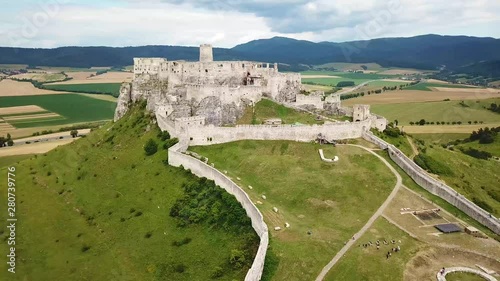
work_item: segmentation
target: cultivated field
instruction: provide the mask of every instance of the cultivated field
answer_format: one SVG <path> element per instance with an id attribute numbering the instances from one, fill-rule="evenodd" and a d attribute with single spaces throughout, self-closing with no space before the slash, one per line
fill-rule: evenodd
<path id="1" fill-rule="evenodd" d="M 45 153 L 59 146 L 69 144 L 76 139 L 65 139 L 63 140 L 58 140 L 49 142 L 37 143 L 21 145 L 16 145 L 9 147 L 0 148 L 0 157 L 20 155 L 30 154 L 38 154 Z"/>
<path id="2" fill-rule="evenodd" d="M 94 75 L 97 73 L 95 72 L 83 71 L 81 72 L 68 72 L 65 74 L 73 80 L 69 80 L 71 81 L 84 81 L 92 75 Z M 65 81 L 68 82 L 70 82 L 69 81 Z"/>
<path id="3" fill-rule="evenodd" d="M 425 70 L 409 69 L 395 68 L 393 69 L 389 69 L 381 71 L 379 74 L 392 75 L 406 75 L 417 74 L 421 74 L 425 72 L 430 72 L 429 70 Z"/>
<path id="4" fill-rule="evenodd" d="M 463 91 L 467 91 L 470 89 L 476 89 L 477 87 L 470 86 L 457 84 L 453 84 L 447 83 L 448 84 L 439 83 L 421 82 L 419 83 L 406 88 L 406 90 L 412 90 L 427 91 L 431 91 L 436 90 L 433 88 L 442 88 L 446 87 L 447 88 L 456 89 L 456 91 L 460 91 L 462 89 L 466 89 Z"/>
<path id="5" fill-rule="evenodd" d="M 39 89 L 34 87 L 31 83 L 27 82 L 19 82 L 8 79 L 4 79 L 0 81 L 0 97 L 17 96 L 28 96 L 41 95 L 56 94 L 60 94 L 64 92 L 59 92 Z M 4 106 L 1 103 L 0 106 Z"/>
<path id="6" fill-rule="evenodd" d="M 80 71 L 74 79 L 62 82 L 51 83 L 50 85 L 61 85 L 84 84 L 108 84 L 112 83 L 117 84 L 115 83 L 131 82 L 133 78 L 133 73 L 125 72 L 109 72 L 99 75 L 91 77 L 85 77 Z M 71 72 L 67 75 L 71 76 Z"/>
<path id="7" fill-rule="evenodd" d="M 403 131 L 409 134 L 436 134 L 436 138 L 441 138 L 441 134 L 447 135 L 450 134 L 470 134 L 472 131 L 487 127 L 491 128 L 500 126 L 500 122 L 495 123 L 474 124 L 470 125 L 468 124 L 456 125 L 436 125 L 414 126 L 404 126 Z"/>
<path id="8" fill-rule="evenodd" d="M 0 64 L 0 70 L 17 70 L 24 69 L 28 67 L 28 65 L 20 64 Z"/>
<path id="9" fill-rule="evenodd" d="M 283 141 L 243 141 L 227 144 L 202 147 L 193 147 L 189 149 L 205 157 L 219 169 L 225 171 L 243 187 L 257 205 L 270 229 L 271 247 L 268 252 L 276 269 L 276 274 L 268 273 L 263 280 L 313 280 L 321 270 L 352 235 L 358 231 L 386 198 L 394 187 L 396 180 L 388 168 L 374 156 L 359 148 L 347 146 L 322 146 L 314 144 Z M 318 152 L 318 148 L 324 148 L 326 157 L 338 156 L 340 160 L 337 164 L 321 162 Z M 281 232 L 273 229 L 277 226 L 282 227 Z M 285 222 L 290 223 L 290 228 L 285 228 Z M 273 207 L 278 209 L 277 213 L 273 211 Z"/>
<path id="10" fill-rule="evenodd" d="M 47 89 L 66 92 L 86 93 L 101 94 L 106 94 L 111 95 L 117 97 L 119 96 L 119 91 L 122 83 L 88 83 L 86 84 L 46 84 L 43 86 Z"/>
<path id="11" fill-rule="evenodd" d="M 28 105 L 33 105 L 60 116 L 56 118 L 52 117 L 48 118 L 25 120 L 12 120 L 7 122 L 17 128 L 43 127 L 48 126 L 63 125 L 112 119 L 116 104 L 113 102 L 91 98 L 76 94 L 62 94 L 60 95 L 44 95 L 30 96 L 8 97 L 0 97 L 0 108 L 11 108 L 9 110 L 16 107 Z M 35 115 L 31 113 L 23 115 Z"/>
<path id="12" fill-rule="evenodd" d="M 64 74 L 60 73 L 23 73 L 25 74 L 20 74 L 12 76 L 11 77 L 11 78 L 20 79 L 29 79 L 44 83 L 47 82 L 52 82 L 64 80 L 66 77 Z"/>
<path id="13" fill-rule="evenodd" d="M 487 89 L 476 89 L 472 91 L 464 91 L 459 89 L 455 89 L 452 91 L 423 91 L 415 90 L 389 91 L 377 94 L 366 95 L 362 97 L 350 99 L 343 101 L 343 105 L 351 106 L 355 104 L 394 104 L 438 101 L 442 101 L 446 99 L 455 100 L 476 100 L 489 99 L 497 97 L 500 98 L 500 93 Z"/>
<path id="14" fill-rule="evenodd" d="M 392 104 L 375 104 L 371 106 L 371 110 L 375 113 L 383 116 L 390 120 L 398 120 L 400 125 L 408 126 L 410 122 L 417 122 L 422 119 L 429 122 L 449 122 L 451 123 L 446 125 L 455 125 L 451 122 L 460 122 L 467 125 L 470 120 L 473 125 L 475 121 L 486 123 L 500 123 L 500 115 L 484 108 L 497 99 L 489 99 L 487 100 L 465 100 L 463 103 L 458 101 L 446 101 L 432 102 L 414 103 Z"/>
<path id="15" fill-rule="evenodd" d="M 5 107 L 0 107 L 0 117 L 5 116 L 12 115 L 25 114 L 41 112 L 45 112 L 46 110 L 38 106 L 34 105 L 27 105 L 23 106 Z"/>

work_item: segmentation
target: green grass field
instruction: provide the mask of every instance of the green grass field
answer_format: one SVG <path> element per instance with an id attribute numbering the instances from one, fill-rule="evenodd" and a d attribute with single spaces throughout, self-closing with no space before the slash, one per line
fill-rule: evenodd
<path id="1" fill-rule="evenodd" d="M 359 148 L 347 146 L 320 146 L 316 144 L 281 141 L 241 141 L 232 143 L 202 147 L 193 147 L 189 149 L 207 157 L 220 171 L 228 171 L 228 175 L 234 179 L 241 178 L 238 182 L 247 192 L 253 201 L 263 201 L 256 206 L 262 211 L 269 228 L 272 241 L 272 251 L 279 261 L 274 276 L 265 280 L 314 280 L 321 270 L 352 235 L 358 231 L 387 197 L 393 188 L 396 181 L 394 176 L 390 171 L 378 158 Z M 323 148 L 327 157 L 339 156 L 340 160 L 337 164 L 321 162 L 318 152 L 318 148 Z M 284 228 L 285 222 L 290 223 L 290 228 L 274 232 L 274 227 L 279 226 Z M 273 212 L 272 207 L 279 209 L 278 213 Z M 261 196 L 266 195 L 265 201 Z"/>
<path id="2" fill-rule="evenodd" d="M 442 165 L 451 169 L 453 173 L 449 175 L 440 175 L 441 179 L 445 180 L 445 182 L 467 198 L 479 205 L 478 201 L 484 202 L 489 208 L 482 207 L 497 217 L 500 215 L 500 191 L 498 183 L 500 182 L 500 175 L 498 172 L 500 169 L 500 162 L 492 160 L 480 160 L 464 154 L 459 151 L 452 151 L 436 146 L 433 148 L 428 147 L 426 154 L 433 158 Z"/>
<path id="3" fill-rule="evenodd" d="M 17 232 L 16 248 L 17 258 L 16 275 L 9 273 L 5 262 L 0 263 L 0 280 L 210 280 L 215 269 L 220 266 L 225 273 L 218 280 L 243 280 L 249 267 L 235 269 L 228 263 L 233 249 L 244 249 L 248 243 L 252 243 L 251 251 L 256 251 L 258 238 L 249 225 L 244 228 L 245 233 L 237 234 L 226 230 L 216 224 L 201 223 L 182 227 L 177 227 L 177 220 L 168 215 L 175 201 L 185 195 L 181 185 L 198 180 L 186 171 L 166 165 L 161 162 L 167 158 L 167 152 L 161 148 L 155 155 L 146 157 L 143 146 L 150 137 L 161 143 L 156 137 L 158 129 L 146 130 L 151 120 L 142 111 L 136 111 L 116 123 L 110 123 L 86 137 L 66 146 L 58 148 L 44 155 L 16 164 Z M 0 219 L 5 222 L 7 218 L 6 204 L 0 206 Z M 7 189 L 0 189 L 0 200 L 7 203 Z M 5 229 L 0 231 L 0 239 L 5 242 L 9 234 Z M 2 242 L 0 249 L 1 253 L 8 253 L 8 245 Z M 185 245 L 172 245 L 187 238 L 192 240 Z M 3 178 L 7 177 L 7 169 L 0 169 Z M 220 204 L 220 210 L 224 210 L 225 204 Z M 254 260 L 249 255 L 246 261 Z"/>
<path id="4" fill-rule="evenodd" d="M 462 124 L 468 124 L 468 121 L 482 121 L 485 123 L 495 123 L 500 122 L 500 114 L 494 113 L 484 108 L 485 106 L 489 106 L 494 99 L 489 99 L 480 101 L 468 100 L 464 101 L 465 106 L 460 104 L 460 101 L 451 101 L 429 102 L 419 103 L 397 104 L 376 104 L 371 106 L 372 112 L 383 116 L 389 120 L 398 120 L 401 125 L 409 125 L 409 122 L 416 122 L 422 119 L 431 122 L 462 122 Z"/>
<path id="5" fill-rule="evenodd" d="M 101 94 L 107 94 L 116 97 L 119 95 L 119 91 L 122 83 L 96 83 L 94 84 L 59 84 L 57 85 L 45 84 L 42 86 L 46 89 L 59 91 L 72 92 L 82 93 Z"/>
<path id="6" fill-rule="evenodd" d="M 406 88 L 406 90 L 415 90 L 428 91 L 432 91 L 431 87 L 436 87 L 455 88 L 473 88 L 473 87 L 465 85 L 453 84 L 430 83 L 424 82 L 422 82 L 417 84 Z"/>
<path id="7" fill-rule="evenodd" d="M 31 154 L 25 154 L 27 155 L 22 155 L 8 156 L 0 157 L 0 168 L 5 167 L 9 165 L 13 165 L 17 163 L 22 160 L 28 159 L 35 155 Z"/>
<path id="8" fill-rule="evenodd" d="M 92 98 L 81 95 L 73 94 L 59 94 L 57 95 L 45 95 L 29 96 L 7 97 L 0 97 L 0 107 L 7 107 L 29 105 L 37 105 L 47 110 L 58 114 L 62 116 L 57 118 L 45 119 L 10 121 L 10 124 L 18 128 L 23 128 L 47 126 L 97 121 L 104 120 L 109 120 L 113 118 L 116 103 Z"/>
<path id="9" fill-rule="evenodd" d="M 461 147 L 466 149 L 469 148 L 478 149 L 476 150 L 485 151 L 491 153 L 493 156 L 500 157 L 500 136 L 496 136 L 496 139 L 494 143 L 488 144 L 480 144 L 479 141 L 470 142 L 458 145 L 457 148 Z"/>
<path id="10" fill-rule="evenodd" d="M 315 116 L 311 114 L 295 110 L 276 103 L 270 100 L 264 99 L 256 103 L 254 108 L 250 107 L 246 110 L 243 116 L 237 122 L 237 124 L 262 124 L 266 119 L 273 118 L 280 118 L 284 124 L 292 124 L 296 123 L 309 124 L 321 124 L 324 122 L 315 120 Z M 253 110 L 253 109 L 255 109 L 255 114 Z"/>
<path id="11" fill-rule="evenodd" d="M 347 281 L 354 280 L 387 281 L 397 281 L 404 280 L 403 275 L 407 262 L 412 258 L 423 244 L 417 240 L 412 238 L 404 232 L 383 218 L 378 218 L 372 226 L 345 255 L 331 270 L 324 280 L 343 280 Z M 385 245 L 383 243 L 378 251 L 374 242 L 378 240 L 383 241 L 385 238 L 388 242 L 393 239 L 402 243 Z M 402 251 L 395 253 L 393 252 L 389 260 L 386 257 L 387 252 L 399 245 Z M 358 245 L 367 243 L 371 240 L 374 245 L 366 248 Z"/>

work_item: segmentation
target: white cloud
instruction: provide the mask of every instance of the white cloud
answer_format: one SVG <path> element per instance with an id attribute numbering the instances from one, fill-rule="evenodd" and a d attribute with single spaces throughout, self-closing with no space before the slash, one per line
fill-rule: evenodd
<path id="1" fill-rule="evenodd" d="M 282 36 L 315 41 L 343 41 L 392 36 L 410 36 L 429 33 L 459 34 L 462 29 L 464 34 L 486 36 L 500 37 L 500 29 L 494 27 L 500 22 L 500 0 L 478 0 L 474 1 L 462 0 L 449 1 L 421 0 L 294 0 L 153 0 L 132 0 L 120 1 L 116 0 L 88 1 L 51 0 L 25 5 L 14 3 L 16 9 L 7 9 L 8 12 L 0 11 L 0 46 L 49 47 L 76 45 L 124 46 L 129 45 L 196 45 L 207 42 L 222 47 L 229 47 L 255 39 Z M 56 5 L 57 1 L 67 3 Z"/>

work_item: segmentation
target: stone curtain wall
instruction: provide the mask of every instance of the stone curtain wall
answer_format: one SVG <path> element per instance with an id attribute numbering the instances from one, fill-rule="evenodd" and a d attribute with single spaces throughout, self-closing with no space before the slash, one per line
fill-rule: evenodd
<path id="1" fill-rule="evenodd" d="M 371 120 L 366 120 L 361 122 L 355 122 L 337 123 L 321 125 L 303 125 L 299 126 L 289 125 L 281 125 L 277 126 L 269 125 L 240 125 L 233 127 L 219 127 L 211 125 L 200 127 L 188 127 L 186 131 L 181 133 L 183 139 L 189 140 L 189 145 L 207 145 L 224 143 L 242 140 L 287 140 L 303 142 L 314 141 L 320 133 L 329 140 L 335 140 L 359 138 L 362 137 L 364 131 L 369 130 L 371 126 Z"/>
<path id="2" fill-rule="evenodd" d="M 258 250 L 250 270 L 246 273 L 245 281 L 257 281 L 261 278 L 264 266 L 265 258 L 269 242 L 269 237 L 267 225 L 264 223 L 263 216 L 245 192 L 237 185 L 226 176 L 214 168 L 204 163 L 197 159 L 182 153 L 187 150 L 187 143 L 179 143 L 169 149 L 168 156 L 169 164 L 178 167 L 182 166 L 186 169 L 189 169 L 194 174 L 199 177 L 205 177 L 209 179 L 214 180 L 217 185 L 224 189 L 229 193 L 235 196 L 243 207 L 250 218 L 252 223 L 252 226 L 260 238 L 260 242 Z"/>
<path id="3" fill-rule="evenodd" d="M 410 176 L 417 184 L 433 194 L 438 196 L 459 209 L 471 217 L 490 229 L 496 234 L 500 234 L 500 224 L 499 220 L 457 192 L 452 188 L 443 183 L 440 182 L 430 176 L 421 168 L 394 146 L 377 137 L 370 132 L 366 132 L 363 136 L 363 138 L 379 146 L 380 148 L 388 150 L 390 158 Z"/>

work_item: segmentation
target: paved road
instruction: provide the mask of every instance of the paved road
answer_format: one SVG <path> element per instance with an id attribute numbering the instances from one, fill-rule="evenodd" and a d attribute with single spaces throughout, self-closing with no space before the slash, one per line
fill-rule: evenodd
<path id="1" fill-rule="evenodd" d="M 398 191 L 402 185 L 402 179 L 398 172 L 393 168 L 387 160 L 382 157 L 371 150 L 363 146 L 349 144 L 349 146 L 353 146 L 361 148 L 371 153 L 380 159 L 391 171 L 396 177 L 397 181 L 395 186 L 391 193 L 384 202 L 368 221 L 362 228 L 361 230 L 357 232 L 354 236 L 355 240 L 350 239 L 346 244 L 333 258 L 323 269 L 316 279 L 316 281 L 320 281 L 324 279 L 324 278 L 334 265 L 342 258 L 352 245 L 356 243 L 357 239 L 361 237 L 372 225 L 375 220 L 380 216 L 388 205 L 396 195 Z"/>
<path id="2" fill-rule="evenodd" d="M 61 140 L 66 139 L 70 139 L 73 137 L 68 133 L 67 135 L 55 136 L 49 136 L 51 135 L 45 136 L 41 135 L 41 136 L 26 138 L 22 139 L 14 140 L 14 145 L 17 146 L 26 145 L 36 143 L 42 143 Z M 88 134 L 88 132 L 83 132 L 78 134 L 79 137 Z M 30 143 L 25 143 L 28 142 Z"/>
<path id="3" fill-rule="evenodd" d="M 372 82 L 376 81 L 378 80 L 370 80 L 372 81 L 367 81 L 353 88 L 344 90 L 345 91 L 340 91 L 333 94 L 345 94 L 355 91 Z"/>

